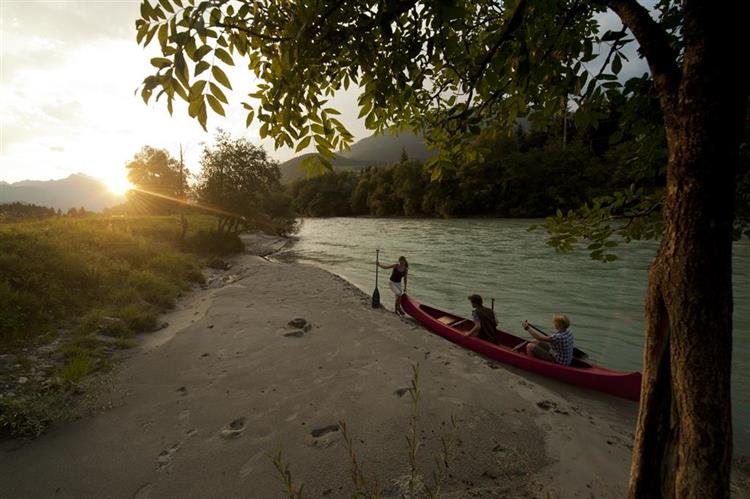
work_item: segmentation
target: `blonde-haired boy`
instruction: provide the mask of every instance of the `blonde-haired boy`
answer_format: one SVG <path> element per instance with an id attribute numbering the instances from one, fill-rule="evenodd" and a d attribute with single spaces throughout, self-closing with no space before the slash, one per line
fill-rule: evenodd
<path id="1" fill-rule="evenodd" d="M 556 332 L 549 336 L 536 332 L 534 327 L 529 325 L 528 321 L 523 321 L 522 327 L 534 337 L 536 341 L 531 341 L 527 344 L 526 349 L 527 355 L 564 365 L 570 365 L 573 359 L 574 343 L 573 333 L 570 330 L 570 320 L 565 314 L 555 314 L 552 319 Z"/>

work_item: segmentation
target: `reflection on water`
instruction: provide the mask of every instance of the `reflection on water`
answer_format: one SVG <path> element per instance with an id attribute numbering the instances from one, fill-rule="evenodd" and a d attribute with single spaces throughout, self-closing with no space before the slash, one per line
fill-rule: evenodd
<path id="1" fill-rule="evenodd" d="M 488 303 L 495 297 L 495 308 L 502 327 L 521 336 L 520 322 L 525 319 L 550 328 L 552 313 L 563 312 L 570 316 L 577 344 L 589 353 L 593 361 L 618 370 L 642 370 L 643 307 L 648 265 L 655 254 L 656 242 L 636 242 L 617 248 L 618 261 L 606 264 L 592 261 L 585 251 L 564 255 L 557 254 L 545 243 L 546 235 L 543 231 L 528 231 L 531 220 L 351 219 L 353 218 L 305 219 L 299 234 L 299 241 L 280 257 L 313 263 L 344 277 L 368 293 L 373 291 L 375 280 L 375 250 L 380 249 L 381 261 L 394 264 L 400 255 L 406 256 L 410 265 L 408 290 L 416 299 L 464 315 L 469 315 L 470 307 L 467 296 L 473 293 L 481 294 Z M 736 454 L 750 454 L 750 243 L 746 240 L 734 245 L 734 325 L 733 405 L 735 416 Z M 380 270 L 380 287 L 384 304 L 391 305 L 386 280 L 390 274 Z"/>

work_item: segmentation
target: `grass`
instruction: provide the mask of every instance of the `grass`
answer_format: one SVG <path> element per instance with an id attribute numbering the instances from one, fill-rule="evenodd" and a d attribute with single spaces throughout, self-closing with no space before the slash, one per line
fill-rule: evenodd
<path id="1" fill-rule="evenodd" d="M 81 379 L 94 369 L 95 364 L 91 356 L 86 353 L 80 353 L 70 358 L 65 366 L 60 371 L 60 377 L 65 383 L 75 382 Z"/>
<path id="2" fill-rule="evenodd" d="M 174 306 L 179 295 L 194 284 L 205 282 L 201 270 L 201 259 L 212 259 L 241 251 L 244 247 L 236 235 L 211 233 L 216 223 L 212 217 L 198 215 L 189 217 L 189 230 L 182 241 L 180 219 L 175 216 L 152 216 L 130 217 L 93 216 L 84 218 L 57 217 L 34 221 L 0 224 L 0 352 L 16 354 L 17 362 L 8 364 L 0 374 L 0 389 L 14 394 L 0 396 L 0 434 L 35 437 L 54 419 L 58 419 L 60 408 L 67 407 L 70 395 L 89 373 L 102 367 L 114 350 L 132 347 L 135 334 L 157 329 L 159 314 Z M 36 366 L 25 358 L 37 346 L 60 337 L 54 368 L 45 378 L 30 374 Z M 27 377 L 29 382 L 18 383 L 19 376 Z"/>
<path id="3" fill-rule="evenodd" d="M 105 326 L 95 321 L 95 317 L 112 317 L 121 319 L 125 327 L 133 332 L 147 331 L 155 326 L 158 314 L 172 307 L 180 293 L 191 285 L 203 281 L 198 258 L 229 254 L 242 250 L 242 242 L 234 235 L 209 233 L 214 224 L 212 217 L 195 216 L 190 219 L 190 229 L 183 242 L 180 238 L 180 226 L 178 217 L 108 217 L 101 216 L 81 219 L 56 218 L 40 221 L 0 225 L 0 349 L 9 350 L 52 336 L 51 332 L 83 316 L 96 324 L 86 326 L 90 329 L 102 328 L 105 335 L 128 336 L 120 325 Z"/>

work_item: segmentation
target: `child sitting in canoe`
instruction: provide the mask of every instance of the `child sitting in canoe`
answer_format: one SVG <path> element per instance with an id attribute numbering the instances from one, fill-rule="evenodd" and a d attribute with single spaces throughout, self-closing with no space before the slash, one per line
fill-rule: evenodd
<path id="1" fill-rule="evenodd" d="M 465 336 L 478 336 L 479 338 L 496 344 L 497 340 L 496 330 L 497 326 L 497 319 L 493 310 L 483 306 L 483 300 L 480 295 L 474 294 L 467 297 L 473 306 L 472 317 L 474 321 L 474 327 L 465 334 Z"/>
<path id="2" fill-rule="evenodd" d="M 569 328 L 570 324 L 569 318 L 563 314 L 555 314 L 553 317 L 553 325 L 557 332 L 549 336 L 536 331 L 535 327 L 530 325 L 527 320 L 522 322 L 522 327 L 534 337 L 536 341 L 529 342 L 526 346 L 527 355 L 535 357 L 544 360 L 564 365 L 570 365 L 573 359 L 574 343 L 573 335 Z"/>

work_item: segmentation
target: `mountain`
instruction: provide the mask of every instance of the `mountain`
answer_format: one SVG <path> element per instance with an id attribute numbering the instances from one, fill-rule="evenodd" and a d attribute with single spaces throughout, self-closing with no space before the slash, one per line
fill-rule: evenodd
<path id="1" fill-rule="evenodd" d="M 388 132 L 381 135 L 374 135 L 361 140 L 352 145 L 349 151 L 340 152 L 332 162 L 335 171 L 360 170 L 368 166 L 380 166 L 394 163 L 400 161 L 403 150 L 412 159 L 424 161 L 430 158 L 434 153 L 430 152 L 420 137 L 412 133 L 395 134 Z M 281 182 L 287 184 L 306 175 L 306 172 L 300 169 L 301 161 L 315 153 L 309 153 L 298 156 L 280 164 L 281 176 Z"/>
<path id="2" fill-rule="evenodd" d="M 123 202 L 125 197 L 112 194 L 103 182 L 92 177 L 79 173 L 60 180 L 39 181 L 35 180 L 27 180 L 14 183 L 0 182 L 0 203 L 19 201 L 59 209 L 65 211 L 73 207 L 83 207 L 89 211 L 99 211 L 103 209 Z"/>

